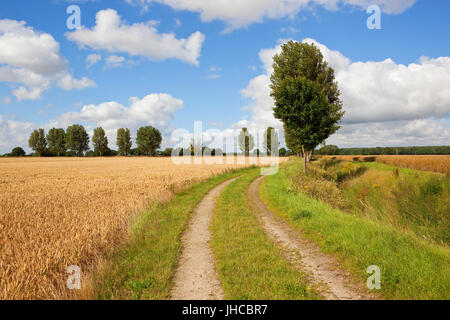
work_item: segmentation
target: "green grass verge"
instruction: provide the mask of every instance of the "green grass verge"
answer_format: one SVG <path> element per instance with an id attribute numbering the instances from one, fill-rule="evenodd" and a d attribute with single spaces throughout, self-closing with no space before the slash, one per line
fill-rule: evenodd
<path id="1" fill-rule="evenodd" d="M 367 172 L 360 177 L 348 181 L 340 186 L 351 212 L 357 215 L 364 215 L 384 222 L 389 221 L 394 227 L 414 232 L 417 236 L 434 242 L 439 245 L 450 245 L 450 179 L 443 174 L 424 172 L 408 169 L 399 170 L 398 176 L 393 174 L 395 168 L 381 164 L 374 163 L 367 166 Z"/>
<path id="2" fill-rule="evenodd" d="M 450 299 L 450 249 L 423 241 L 414 235 L 399 232 L 393 228 L 384 225 L 379 221 L 374 221 L 347 214 L 333 208 L 329 205 L 313 199 L 301 192 L 293 192 L 290 177 L 297 171 L 301 169 L 299 164 L 291 161 L 281 167 L 277 175 L 267 177 L 260 190 L 260 194 L 266 205 L 309 238 L 319 244 L 325 252 L 333 253 L 347 269 L 351 271 L 365 282 L 368 276 L 366 270 L 369 265 L 378 265 L 381 270 L 382 283 L 381 294 L 385 297 L 391 299 Z M 306 210 L 309 214 L 298 215 Z"/>
<path id="3" fill-rule="evenodd" d="M 95 276 L 94 283 L 95 296 L 99 299 L 165 299 L 169 298 L 174 273 L 178 264 L 178 259 L 181 252 L 181 235 L 186 227 L 192 212 L 201 199 L 212 189 L 219 184 L 229 179 L 245 173 L 248 169 L 213 177 L 202 183 L 197 184 L 178 194 L 166 204 L 158 203 L 150 209 L 143 212 L 131 228 L 130 240 L 121 249 L 114 253 L 108 261 L 108 265 L 102 273 Z"/>
<path id="4" fill-rule="evenodd" d="M 351 162 L 333 159 L 323 159 L 311 163 L 306 175 L 299 171 L 292 175 L 293 187 L 296 187 L 296 191 L 306 191 L 314 199 L 325 202 L 348 213 L 361 217 L 377 220 L 386 225 L 408 232 L 413 232 L 419 237 L 433 242 L 439 245 L 450 245 L 450 179 L 442 174 L 418 171 L 410 169 L 398 169 L 394 167 L 378 163 Z"/>
<path id="5" fill-rule="evenodd" d="M 308 286 L 303 274 L 296 270 L 289 264 L 280 251 L 266 236 L 256 216 L 251 210 L 247 194 L 250 183 L 260 175 L 260 169 L 254 169 L 229 185 L 220 196 L 217 201 L 212 227 L 213 234 L 211 245 L 217 260 L 219 277 L 224 290 L 226 299 L 249 300 L 270 299 L 268 300 L 279 299 L 293 300 L 302 299 L 318 299 Z"/>

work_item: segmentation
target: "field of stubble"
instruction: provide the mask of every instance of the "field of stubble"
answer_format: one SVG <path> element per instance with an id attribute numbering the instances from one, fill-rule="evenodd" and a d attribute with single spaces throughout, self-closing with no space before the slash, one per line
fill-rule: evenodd
<path id="1" fill-rule="evenodd" d="M 67 267 L 71 265 L 81 265 L 83 270 L 89 270 L 107 250 L 115 247 L 126 238 L 129 223 L 138 211 L 156 201 L 163 201 L 171 197 L 173 193 L 195 183 L 217 174 L 246 165 L 229 164 L 225 165 L 174 165 L 170 158 L 120 158 L 90 159 L 23 158 L 19 159 L 0 159 L 0 299 L 47 299 L 64 298 L 67 292 L 65 285 Z"/>

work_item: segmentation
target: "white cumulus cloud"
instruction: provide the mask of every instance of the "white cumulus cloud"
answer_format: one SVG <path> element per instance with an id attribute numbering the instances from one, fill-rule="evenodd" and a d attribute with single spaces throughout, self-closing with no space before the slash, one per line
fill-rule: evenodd
<path id="1" fill-rule="evenodd" d="M 114 68 L 123 66 L 123 65 L 126 61 L 126 59 L 122 56 L 112 55 L 105 59 L 106 61 L 106 66 L 109 68 Z"/>
<path id="2" fill-rule="evenodd" d="M 151 21 L 144 23 L 126 24 L 114 9 L 108 9 L 99 11 L 96 16 L 96 24 L 92 29 L 84 28 L 71 32 L 66 33 L 66 37 L 70 40 L 75 42 L 82 47 L 88 47 L 98 50 L 105 50 L 109 52 L 122 52 L 127 53 L 131 56 L 138 56 L 145 57 L 151 60 L 163 60 L 171 58 L 175 58 L 194 65 L 198 65 L 202 46 L 205 36 L 199 31 L 193 33 L 187 38 L 176 38 L 175 34 L 171 33 L 159 33 L 156 27 L 157 22 Z"/>
<path id="3" fill-rule="evenodd" d="M 150 4 L 154 2 L 162 3 L 171 7 L 176 10 L 183 10 L 200 13 L 201 20 L 207 22 L 215 20 L 222 20 L 228 25 L 227 31 L 247 26 L 253 23 L 261 22 L 265 19 L 274 19 L 292 16 L 296 14 L 303 9 L 316 5 L 321 6 L 329 10 L 336 10 L 343 6 L 353 6 L 361 9 L 365 9 L 371 5 L 379 5 L 386 14 L 396 14 L 401 13 L 413 5 L 416 0 L 213 0 L 124 0 L 128 3 L 141 5 L 144 10 L 148 10 Z"/>
<path id="4" fill-rule="evenodd" d="M 391 59 L 380 61 L 353 62 L 338 51 L 332 50 L 312 39 L 303 39 L 308 43 L 315 43 L 320 49 L 330 66 L 334 68 L 345 110 L 342 129 L 329 140 L 344 146 L 367 145 L 384 145 L 388 142 L 401 145 L 409 144 L 447 144 L 449 140 L 448 119 L 450 112 L 450 57 L 431 58 L 421 57 L 418 62 L 407 65 L 397 64 Z M 251 120 L 244 120 L 237 124 L 260 128 L 270 126 L 281 128 L 281 123 L 273 117 L 274 102 L 270 95 L 270 76 L 272 72 L 273 56 L 281 51 L 280 45 L 274 48 L 261 50 L 259 54 L 265 72 L 252 79 L 242 92 L 243 96 L 249 99 L 249 103 L 244 109 L 251 111 Z"/>
<path id="5" fill-rule="evenodd" d="M 50 34 L 37 31 L 31 27 L 26 26 L 26 22 L 6 19 L 0 20 L 0 66 L 0 82 L 6 82 L 18 85 L 11 91 L 18 101 L 30 99 L 33 100 L 41 98 L 43 91 L 48 90 L 51 86 L 52 82 L 69 77 L 77 83 L 77 89 L 84 83 L 93 86 L 93 81 L 85 79 L 79 80 L 72 79 L 72 75 L 67 72 L 68 62 L 59 52 L 59 44 Z"/>
<path id="6" fill-rule="evenodd" d="M 398 64 L 389 58 L 382 61 L 352 62 L 337 51 L 332 50 L 312 39 L 305 39 L 304 42 L 313 43 L 318 45 L 325 58 L 335 70 L 346 112 L 343 123 L 355 123 L 379 121 L 407 120 L 422 119 L 428 117 L 440 118 L 447 117 L 450 113 L 450 57 L 427 58 L 422 56 L 417 63 L 412 63 L 408 65 Z"/>
<path id="7" fill-rule="evenodd" d="M 0 153 L 3 154 L 11 151 L 15 147 L 19 146 L 26 150 L 28 149 L 28 143 L 27 143 L 29 135 L 34 128 L 32 123 L 28 122 L 22 122 L 8 119 L 4 119 L 2 115 L 0 115 Z"/>
<path id="8" fill-rule="evenodd" d="M 170 122 L 174 117 L 174 113 L 184 107 L 184 102 L 165 93 L 153 93 L 142 98 L 130 97 L 128 107 L 115 101 L 84 105 L 77 111 L 65 113 L 50 121 L 44 124 L 25 122 L 7 119 L 0 115 L 0 154 L 6 153 L 11 151 L 13 147 L 20 146 L 29 153 L 31 151 L 28 146 L 28 138 L 33 129 L 40 128 L 44 128 L 46 132 L 53 127 L 60 128 L 66 128 L 71 125 L 77 123 L 84 124 L 86 129 L 92 137 L 94 127 L 101 126 L 104 128 L 109 140 L 109 147 L 115 148 L 117 128 L 126 127 L 130 129 L 133 135 L 135 135 L 139 127 L 151 125 L 161 130 L 164 139 L 162 143 L 167 143 L 172 129 Z"/>
<path id="9" fill-rule="evenodd" d="M 344 124 L 338 132 L 328 139 L 327 144 L 333 144 L 342 147 L 359 147 L 396 146 L 438 145 L 447 145 L 450 140 L 450 130 L 445 120 L 423 119 L 405 120 L 385 122 L 377 122 L 350 124 Z"/>
<path id="10" fill-rule="evenodd" d="M 174 118 L 174 112 L 184 107 L 184 102 L 165 93 L 150 94 L 140 99 L 136 97 L 129 98 L 129 105 L 125 106 L 120 103 L 113 101 L 96 104 L 85 105 L 78 111 L 66 113 L 51 121 L 45 125 L 46 128 L 57 127 L 65 128 L 70 125 L 76 123 L 86 123 L 92 125 L 92 127 L 101 126 L 105 129 L 111 145 L 115 145 L 116 130 L 122 127 L 128 127 L 134 134 L 140 126 L 152 125 L 160 129 L 163 133 L 169 131 L 169 122 Z"/>
<path id="11" fill-rule="evenodd" d="M 91 54 L 87 56 L 86 61 L 86 66 L 88 69 L 90 68 L 99 62 L 102 58 L 103 57 L 99 54 Z"/>
<path id="12" fill-rule="evenodd" d="M 65 90 L 67 91 L 74 90 L 81 90 L 89 87 L 93 87 L 96 86 L 95 82 L 85 77 L 81 79 L 74 79 L 70 74 L 66 74 L 66 75 L 60 78 L 58 82 L 59 86 Z"/>

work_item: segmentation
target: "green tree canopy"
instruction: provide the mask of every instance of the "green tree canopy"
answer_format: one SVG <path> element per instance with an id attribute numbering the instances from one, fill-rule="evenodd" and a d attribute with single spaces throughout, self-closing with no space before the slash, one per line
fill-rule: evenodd
<path id="1" fill-rule="evenodd" d="M 99 127 L 94 129 L 94 133 L 92 138 L 92 142 L 95 150 L 100 156 L 100 157 L 104 155 L 109 149 L 108 148 L 108 140 L 105 133 L 104 129 L 101 127 Z"/>
<path id="2" fill-rule="evenodd" d="M 247 128 L 242 128 L 239 135 L 238 140 L 239 147 L 241 151 L 246 155 L 244 156 L 249 156 L 251 150 L 255 147 L 254 138 L 249 132 Z"/>
<path id="3" fill-rule="evenodd" d="M 298 156 L 298 155 L 302 153 L 302 147 L 299 141 L 295 140 L 294 137 L 290 132 L 291 129 L 284 125 L 284 133 L 286 145 L 293 153 L 294 154 Z"/>
<path id="4" fill-rule="evenodd" d="M 310 80 L 318 84 L 323 91 L 329 103 L 338 106 L 342 106 L 339 96 L 340 96 L 337 83 L 335 79 L 334 69 L 330 67 L 324 59 L 320 50 L 315 44 L 301 43 L 294 41 L 289 41 L 281 46 L 282 52 L 274 56 L 273 61 L 273 73 L 271 76 L 271 87 L 273 92 L 280 87 L 282 82 L 287 79 L 292 79 L 300 77 Z"/>
<path id="5" fill-rule="evenodd" d="M 136 142 L 141 152 L 146 155 L 153 156 L 156 154 L 156 150 L 160 147 L 162 140 L 162 136 L 159 130 L 151 126 L 145 126 L 147 127 L 142 127 L 138 130 Z"/>
<path id="6" fill-rule="evenodd" d="M 75 124 L 68 127 L 66 131 L 66 144 L 67 148 L 74 152 L 77 156 L 81 157 L 85 151 L 89 150 L 89 136 L 86 131 L 82 125 Z"/>
<path id="7" fill-rule="evenodd" d="M 20 147 L 15 147 L 8 156 L 13 157 L 21 157 L 26 155 L 25 151 Z"/>
<path id="8" fill-rule="evenodd" d="M 279 146 L 279 138 L 278 134 L 274 128 L 272 127 L 268 127 L 265 132 L 264 135 L 263 147 L 267 155 L 271 156 L 274 150 L 278 150 Z"/>
<path id="9" fill-rule="evenodd" d="M 271 78 L 272 97 L 276 98 L 277 92 L 282 86 L 284 81 L 290 79 L 303 78 L 311 81 L 318 85 L 330 105 L 329 112 L 333 114 L 335 118 L 341 119 L 344 114 L 342 110 L 342 102 L 340 99 L 340 92 L 335 77 L 334 69 L 330 67 L 324 59 L 320 50 L 315 44 L 301 43 L 294 41 L 290 41 L 282 45 L 282 52 L 274 56 L 273 71 Z M 304 142 L 296 141 L 298 142 L 290 141 L 294 146 L 290 147 L 294 152 L 298 154 L 299 145 L 305 145 Z M 333 126 L 330 135 L 334 133 L 340 128 L 337 121 Z M 317 145 L 307 148 L 311 150 L 318 146 Z M 285 136 L 289 138 L 289 131 Z M 319 143 L 325 142 L 321 140 Z"/>
<path id="10" fill-rule="evenodd" d="M 191 139 L 191 142 L 189 146 L 189 150 L 191 156 L 202 156 L 204 147 L 201 140 L 194 137 L 194 138 Z"/>
<path id="11" fill-rule="evenodd" d="M 132 145 L 130 130 L 127 128 L 119 128 L 117 132 L 117 136 L 116 143 L 119 149 L 118 151 L 120 156 L 127 156 L 131 155 L 131 151 Z"/>
<path id="12" fill-rule="evenodd" d="M 34 130 L 31 134 L 29 140 L 29 146 L 40 156 L 42 156 L 46 149 L 47 145 L 47 141 L 45 135 L 44 129 L 37 129 L 39 130 Z"/>
<path id="13" fill-rule="evenodd" d="M 166 148 L 162 153 L 163 156 L 168 157 L 172 156 L 173 148 Z"/>
<path id="14" fill-rule="evenodd" d="M 322 155 L 338 155 L 339 153 L 339 147 L 335 145 L 326 145 L 324 146 L 318 150 L 317 149 L 317 154 Z"/>
<path id="15" fill-rule="evenodd" d="M 274 56 L 273 71 L 271 78 L 271 94 L 275 101 L 274 116 L 283 121 L 287 146 L 297 155 L 302 153 L 304 158 L 309 158 L 315 148 L 327 138 L 339 129 L 338 124 L 344 113 L 342 109 L 342 103 L 340 99 L 340 94 L 333 70 L 324 59 L 320 49 L 314 44 L 301 43 L 294 41 L 290 41 L 283 45 L 281 53 Z M 304 113 L 296 114 L 297 110 Z M 313 110 L 315 103 L 317 110 Z M 306 162 L 303 169 L 306 170 Z"/>
<path id="16" fill-rule="evenodd" d="M 59 129 L 53 128 L 51 129 L 50 129 L 47 135 L 47 139 L 50 152 L 58 156 L 64 155 L 67 149 L 65 140 L 66 136 L 64 129 L 60 128 Z"/>
<path id="17" fill-rule="evenodd" d="M 300 145 L 304 154 L 313 150 L 318 145 L 329 137 L 334 132 L 336 124 L 341 119 L 332 112 L 332 106 L 328 101 L 320 86 L 309 80 L 302 78 L 296 78 L 294 79 L 287 79 L 282 82 L 279 87 L 274 93 L 275 103 L 274 113 L 275 117 L 283 122 L 288 133 L 289 139 L 293 141 L 296 148 Z M 288 147 L 294 150 L 293 145 L 288 145 Z M 306 163 L 304 163 L 304 170 L 306 170 Z M 306 161 L 306 156 L 303 157 Z"/>

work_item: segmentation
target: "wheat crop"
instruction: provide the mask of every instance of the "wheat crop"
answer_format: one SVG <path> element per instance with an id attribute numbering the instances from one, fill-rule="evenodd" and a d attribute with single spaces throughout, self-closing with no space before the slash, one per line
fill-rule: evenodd
<path id="1" fill-rule="evenodd" d="M 0 160 L 0 299 L 51 299 L 67 297 L 66 280 L 68 276 L 66 272 L 68 265 L 80 265 L 84 271 L 93 268 L 99 257 L 125 240 L 128 228 L 135 214 L 155 201 L 163 201 L 168 199 L 177 191 L 209 177 L 231 169 L 247 166 L 249 164 L 181 165 L 174 165 L 170 158 L 60 158 L 17 158 Z"/>
<path id="2" fill-rule="evenodd" d="M 450 155 L 385 155 L 371 156 L 363 155 L 359 156 L 347 155 L 345 156 L 326 156 L 329 157 L 336 157 L 345 160 L 351 160 L 366 161 L 363 159 L 368 158 L 375 157 L 377 162 L 384 163 L 389 165 L 419 170 L 437 172 L 442 173 L 446 173 L 450 174 Z"/>

